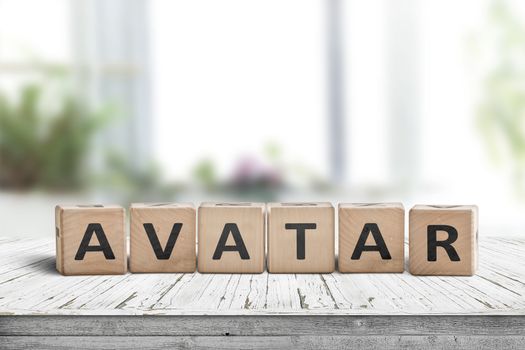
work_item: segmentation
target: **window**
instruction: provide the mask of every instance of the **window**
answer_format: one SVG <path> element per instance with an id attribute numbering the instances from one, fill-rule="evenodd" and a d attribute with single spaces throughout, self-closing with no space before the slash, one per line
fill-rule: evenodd
<path id="1" fill-rule="evenodd" d="M 151 12 L 155 120 L 155 154 L 172 177 L 189 180 L 190 169 L 203 159 L 209 158 L 214 161 L 221 176 L 227 177 L 238 159 L 247 156 L 263 157 L 266 144 L 276 144 L 290 163 L 303 166 L 325 178 L 329 177 L 328 170 L 326 82 L 324 2 L 320 0 L 258 0 L 254 1 L 228 0 L 222 1 L 198 0 L 194 1 L 153 1 Z"/>
<path id="2" fill-rule="evenodd" d="M 70 22 L 68 0 L 45 0 L 41 1 L 19 0 L 0 0 L 0 69 L 1 75 L 0 86 L 11 91 L 23 81 L 37 72 L 34 68 L 38 66 L 63 68 L 71 63 L 72 57 L 70 42 Z"/>

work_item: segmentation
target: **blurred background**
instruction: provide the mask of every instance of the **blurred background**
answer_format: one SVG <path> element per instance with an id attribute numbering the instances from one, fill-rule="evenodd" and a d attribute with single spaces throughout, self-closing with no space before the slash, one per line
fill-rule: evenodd
<path id="1" fill-rule="evenodd" d="M 481 235 L 525 235 L 525 2 L 516 0 L 368 0 L 174 0 L 0 0 L 0 217 L 3 236 L 50 236 L 54 225 L 53 206 L 59 203 L 116 203 L 126 206 L 131 202 L 156 201 L 190 201 L 197 204 L 202 200 L 367 202 L 402 201 L 407 209 L 416 203 L 479 205 Z"/>

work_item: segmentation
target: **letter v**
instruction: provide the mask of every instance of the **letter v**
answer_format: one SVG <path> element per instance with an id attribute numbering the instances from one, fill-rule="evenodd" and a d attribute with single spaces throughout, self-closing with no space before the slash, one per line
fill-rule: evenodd
<path id="1" fill-rule="evenodd" d="M 182 227 L 183 223 L 175 223 L 172 228 L 169 238 L 164 249 L 162 249 L 161 245 L 158 238 L 156 231 L 152 223 L 144 223 L 143 225 L 146 232 L 155 254 L 158 260 L 168 260 L 170 257 Z"/>

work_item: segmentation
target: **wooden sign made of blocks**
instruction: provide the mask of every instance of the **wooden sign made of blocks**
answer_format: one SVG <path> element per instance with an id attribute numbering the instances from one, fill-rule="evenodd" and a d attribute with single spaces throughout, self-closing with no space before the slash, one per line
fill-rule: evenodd
<path id="1" fill-rule="evenodd" d="M 331 203 L 271 203 L 267 205 L 268 213 L 268 271 L 272 273 L 330 273 L 334 271 L 335 267 L 334 226 L 334 208 Z"/>
<path id="2" fill-rule="evenodd" d="M 477 267 L 477 243 L 478 221 L 478 210 L 476 206 L 450 206 L 416 205 L 410 210 L 409 219 L 409 263 L 411 275 L 474 275 Z"/>
<path id="3" fill-rule="evenodd" d="M 55 210 L 56 228 L 56 250 L 57 254 L 56 267 L 59 272 L 64 275 L 124 274 L 127 270 L 127 254 L 125 232 L 124 228 L 125 214 L 124 208 L 118 206 L 88 205 L 80 205 L 76 206 L 57 206 Z"/>
<path id="4" fill-rule="evenodd" d="M 261 203 L 204 203 L 199 207 L 198 216 L 198 271 L 205 273 L 262 273 L 264 269 L 265 241 L 265 204 Z"/>
<path id="5" fill-rule="evenodd" d="M 339 245 L 338 264 L 340 272 L 403 272 L 404 268 L 404 206 L 400 203 L 347 204 L 341 203 L 339 207 Z"/>
<path id="6" fill-rule="evenodd" d="M 135 272 L 194 272 L 196 267 L 196 211 L 193 204 L 175 203 L 164 203 L 142 204 L 132 204 L 130 210 L 131 221 L 130 228 L 130 271 Z"/>

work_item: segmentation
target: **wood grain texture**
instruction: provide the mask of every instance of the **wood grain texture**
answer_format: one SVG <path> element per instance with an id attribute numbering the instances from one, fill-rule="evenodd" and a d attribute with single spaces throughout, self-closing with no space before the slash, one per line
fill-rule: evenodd
<path id="1" fill-rule="evenodd" d="M 478 247 L 478 208 L 474 206 L 462 206 L 416 205 L 409 212 L 409 238 L 410 272 L 415 275 L 447 275 L 470 276 L 474 275 L 478 264 L 477 259 Z M 433 262 L 428 251 L 430 236 L 430 225 L 451 226 L 455 231 L 458 237 L 450 244 L 457 255 L 457 261 L 453 261 L 453 255 L 441 246 L 435 248 L 436 256 Z M 446 241 L 452 235 L 441 228 L 437 232 L 436 236 L 437 241 Z"/>
<path id="2" fill-rule="evenodd" d="M 302 348 L 370 348 L 374 349 L 423 348 L 458 348 L 473 349 L 486 348 L 521 349 L 524 340 L 525 316 L 402 315 L 394 316 L 325 316 L 321 315 L 299 316 L 266 315 L 254 316 L 60 316 L 40 316 L 0 316 L 0 348 L 24 349 L 29 348 L 92 348 L 97 349 L 182 347 L 187 348 Z"/>
<path id="3" fill-rule="evenodd" d="M 334 209 L 331 203 L 268 203 L 267 208 L 268 214 L 268 252 L 267 261 L 268 271 L 272 273 L 332 273 L 335 269 Z M 298 252 L 299 239 L 297 228 L 287 226 L 297 224 L 310 224 L 310 228 L 304 230 L 303 235 L 303 255 Z"/>
<path id="4" fill-rule="evenodd" d="M 260 273 L 264 272 L 265 250 L 265 203 L 202 203 L 198 212 L 198 271 L 204 273 Z M 218 260 L 213 258 L 222 234 L 225 229 L 226 224 L 234 224 L 238 230 L 248 254 L 248 259 L 243 259 L 238 251 L 224 251 Z M 229 232 L 226 244 L 231 247 L 236 245 L 231 232 Z"/>
<path id="5" fill-rule="evenodd" d="M 74 337 L 70 336 L 58 337 L 0 337 L 0 347 L 12 349 L 25 349 L 29 348 L 48 349 L 142 349 L 162 349 L 171 348 L 194 349 L 312 349 L 376 349 L 380 350 L 391 349 L 446 349 L 450 348 L 471 349 L 523 349 L 524 335 L 506 337 L 502 336 L 483 337 L 469 336 L 396 336 L 384 335 L 357 337 L 353 336 L 300 336 L 288 335 L 286 336 L 242 337 L 212 337 L 208 336 L 196 337 L 183 336 L 179 337 L 150 336 L 138 337 Z"/>
<path id="6" fill-rule="evenodd" d="M 292 334 L 299 336 L 311 335 L 354 336 L 366 336 L 390 334 L 394 336 L 413 335 L 425 336 L 434 335 L 446 335 L 455 336 L 468 334 L 478 336 L 506 336 L 523 335 L 525 327 L 525 316 L 449 315 L 292 315 L 277 315 L 209 316 L 205 315 L 193 316 L 176 315 L 162 316 L 65 316 L 32 315 L 28 316 L 0 316 L 0 336 L 153 336 L 284 336 Z"/>
<path id="7" fill-rule="evenodd" d="M 384 203 L 360 204 L 340 203 L 339 208 L 339 248 L 338 271 L 343 272 L 404 272 L 404 206 L 400 203 Z M 358 258 L 352 259 L 353 254 L 366 225 L 375 224 L 390 256 L 384 259 L 378 251 L 363 251 Z M 366 230 L 367 238 L 365 242 L 366 246 L 377 246 L 378 244 L 370 230 Z"/>
<path id="8" fill-rule="evenodd" d="M 115 205 L 78 205 L 76 206 L 57 206 L 55 210 L 56 224 L 56 269 L 64 275 L 85 275 L 124 274 L 127 270 L 127 251 L 124 227 L 125 223 L 125 212 L 123 208 Z M 78 250 L 85 235 L 93 233 L 89 242 L 90 247 L 100 245 L 96 234 L 87 228 L 91 224 L 100 225 L 103 235 L 107 240 L 113 256 L 107 258 L 102 251 L 88 251 L 80 261 L 75 258 Z"/>
<path id="9" fill-rule="evenodd" d="M 90 316 L 113 315 L 117 316 L 156 315 L 179 316 L 183 315 L 282 316 L 289 315 L 322 316 L 414 315 L 429 316 L 441 315 L 494 316 L 510 315 L 523 317 L 525 313 L 525 271 L 522 266 L 525 253 L 525 240 L 483 237 L 480 241 L 480 266 L 476 276 L 414 276 L 407 272 L 396 274 L 342 274 L 338 272 L 327 274 L 215 274 L 185 273 L 72 276 L 65 277 L 56 272 L 53 240 L 0 239 L 0 315 L 43 315 Z"/>
<path id="10" fill-rule="evenodd" d="M 194 272 L 196 268 L 196 211 L 193 204 L 187 203 L 137 203 L 131 205 L 130 212 L 131 219 L 130 228 L 130 271 L 134 273 L 139 272 L 169 272 L 173 273 L 180 272 Z M 145 228 L 143 224 L 152 224 L 161 248 L 165 250 L 170 236 L 175 225 L 181 224 L 173 249 L 168 259 L 159 259 L 154 250 Z"/>

